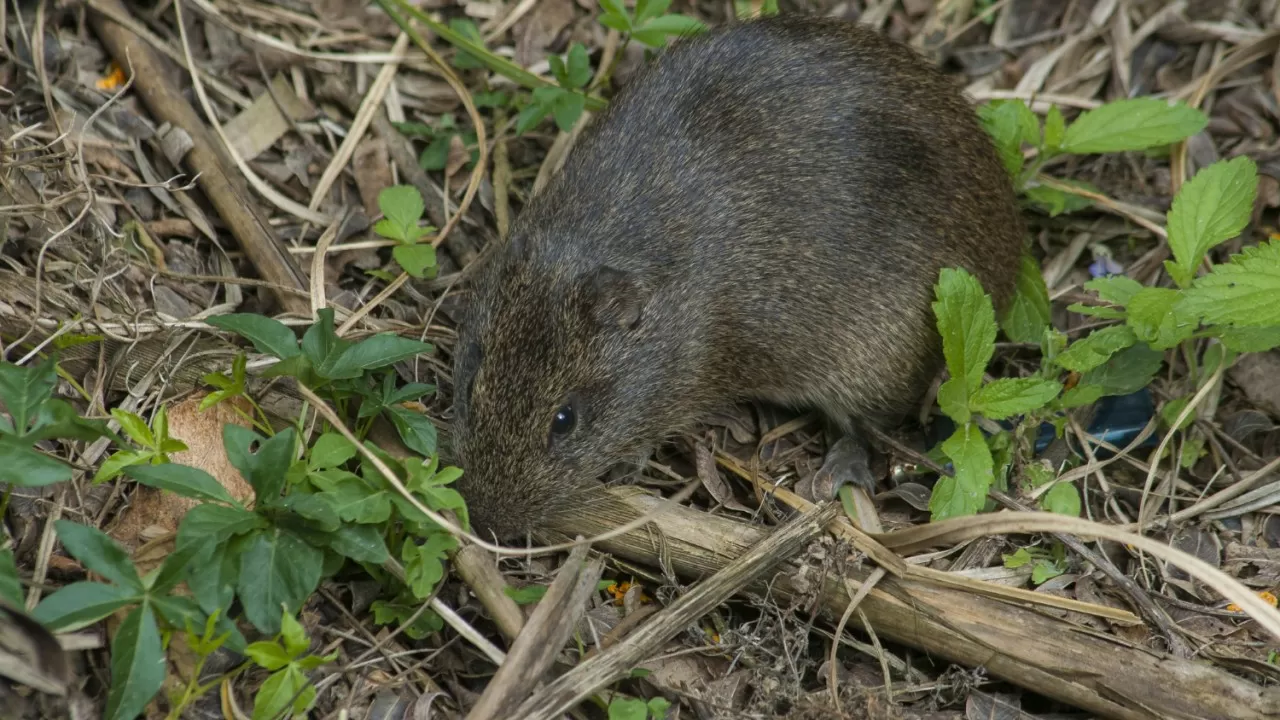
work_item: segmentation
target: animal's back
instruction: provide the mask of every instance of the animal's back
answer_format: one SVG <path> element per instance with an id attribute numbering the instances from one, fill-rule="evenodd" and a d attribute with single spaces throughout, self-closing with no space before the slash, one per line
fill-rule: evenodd
<path id="1" fill-rule="evenodd" d="M 661 279 L 663 299 L 652 318 L 705 345 L 707 391 L 820 407 L 833 416 L 894 417 L 922 391 L 940 362 L 940 349 L 930 304 L 939 268 L 960 265 L 975 273 L 1001 306 L 1011 293 L 1024 237 L 1010 182 L 973 110 L 950 82 L 910 51 L 850 22 L 776 17 L 721 29 L 677 43 L 631 82 L 580 140 L 560 174 L 517 224 L 547 241 L 532 244 L 532 262 L 570 272 L 605 264 Z"/>

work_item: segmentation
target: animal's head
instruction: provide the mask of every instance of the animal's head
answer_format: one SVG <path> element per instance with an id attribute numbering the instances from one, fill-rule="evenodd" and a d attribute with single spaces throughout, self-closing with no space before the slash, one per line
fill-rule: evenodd
<path id="1" fill-rule="evenodd" d="M 474 529 L 486 537 L 492 532 L 503 539 L 534 529 L 554 511 L 573 506 L 576 497 L 613 464 L 629 458 L 658 439 L 669 419 L 663 404 L 672 402 L 662 381 L 665 345 L 652 311 L 656 294 L 641 275 L 604 265 L 582 268 L 524 262 L 518 242 L 493 260 L 476 283 L 456 349 L 453 440 L 464 474 L 457 486 L 466 499 Z"/>

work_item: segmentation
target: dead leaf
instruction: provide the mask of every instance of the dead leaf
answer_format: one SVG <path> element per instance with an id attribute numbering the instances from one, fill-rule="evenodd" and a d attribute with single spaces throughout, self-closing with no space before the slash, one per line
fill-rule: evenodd
<path id="1" fill-rule="evenodd" d="M 716 466 L 714 454 L 707 443 L 700 442 L 695 445 L 695 450 L 697 474 L 703 485 L 716 501 L 725 508 L 747 513 L 752 511 L 735 498 L 727 481 L 720 474 Z"/>
<path id="2" fill-rule="evenodd" d="M 576 13 L 572 0 L 541 0 L 533 10 L 512 29 L 516 47 L 514 61 L 523 67 L 527 67 L 544 60 L 549 48 L 560 32 L 574 20 Z"/>

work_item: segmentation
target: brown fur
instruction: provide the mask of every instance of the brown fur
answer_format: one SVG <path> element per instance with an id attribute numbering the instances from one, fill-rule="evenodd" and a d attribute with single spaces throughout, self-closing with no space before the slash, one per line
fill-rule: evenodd
<path id="1" fill-rule="evenodd" d="M 630 83 L 582 136 L 559 175 L 525 208 L 512 230 L 510 241 L 478 276 L 457 352 L 454 442 L 465 473 L 459 483 L 477 529 L 507 537 L 536 527 L 554 510 L 565 509 L 610 466 L 698 422 L 723 403 L 752 398 L 821 410 L 841 426 L 902 416 L 940 368 L 940 344 L 930 304 L 940 267 L 959 265 L 975 273 L 1001 307 L 1011 294 L 1023 244 L 1023 229 L 1008 177 L 971 108 L 953 84 L 910 50 L 851 23 L 791 16 L 739 24 L 676 43 Z M 571 394 L 579 417 L 575 433 L 554 443 L 549 432 L 552 416 Z"/>

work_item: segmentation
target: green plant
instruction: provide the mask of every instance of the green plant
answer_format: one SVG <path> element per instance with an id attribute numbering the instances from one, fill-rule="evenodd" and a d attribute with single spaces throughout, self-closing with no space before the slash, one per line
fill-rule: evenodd
<path id="1" fill-rule="evenodd" d="M 549 63 L 559 86 L 546 86 L 533 89 L 532 101 L 522 109 L 517 117 L 516 134 L 522 134 L 530 130 L 549 115 L 553 117 L 558 128 L 564 132 L 570 132 L 586 107 L 586 96 L 584 91 L 592 75 L 586 48 L 580 43 L 574 43 L 569 49 L 566 61 L 555 55 L 549 56 Z"/>
<path id="2" fill-rule="evenodd" d="M 339 654 L 335 651 L 326 657 L 307 653 L 311 642 L 303 628 L 287 611 L 281 616 L 281 632 L 274 640 L 255 642 L 246 648 L 245 653 L 259 666 L 272 673 L 256 693 L 252 720 L 266 720 L 283 717 L 305 717 L 316 701 L 317 691 L 307 678 L 306 673 L 335 660 Z"/>
<path id="3" fill-rule="evenodd" d="M 676 13 L 665 13 L 672 0 L 636 0 L 634 13 L 629 13 L 619 0 L 601 0 L 599 4 L 602 12 L 598 19 L 603 26 L 616 30 L 651 48 L 661 48 L 666 44 L 668 37 L 703 32 L 706 28 L 705 24 L 694 18 Z"/>
<path id="4" fill-rule="evenodd" d="M 646 701 L 642 699 L 615 695 L 608 704 L 608 720 L 664 720 L 671 703 L 664 698 L 656 697 Z"/>
<path id="5" fill-rule="evenodd" d="M 1060 543 L 1053 543 L 1049 550 L 1034 547 L 1018 549 L 1015 553 L 1002 555 L 1004 566 L 1013 569 L 1032 564 L 1032 581 L 1035 585 L 1039 585 L 1066 572 L 1068 563 L 1064 546 Z"/>
<path id="6" fill-rule="evenodd" d="M 392 250 L 393 258 L 402 269 L 412 277 L 421 278 L 433 275 L 436 268 L 436 248 L 429 242 L 424 242 L 425 238 L 436 231 L 435 227 L 419 225 L 426 208 L 420 192 L 412 185 L 397 185 L 385 188 L 379 193 L 378 203 L 384 217 L 375 224 L 374 232 L 397 243 Z"/>
<path id="7" fill-rule="evenodd" d="M 169 462 L 169 453 L 187 451 L 186 443 L 168 436 L 167 409 L 162 405 L 156 409 L 150 428 L 139 415 L 115 407 L 110 411 L 130 440 L 137 445 L 139 449 L 125 448 L 113 453 L 100 467 L 93 480 L 96 483 L 104 482 L 117 476 L 127 467 L 141 463 L 160 464 Z"/>

